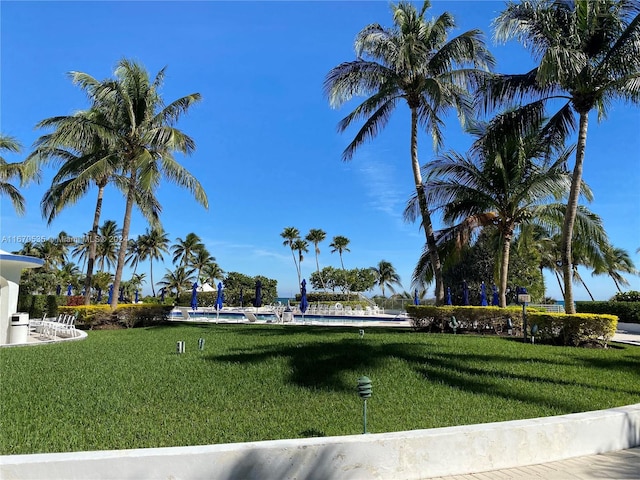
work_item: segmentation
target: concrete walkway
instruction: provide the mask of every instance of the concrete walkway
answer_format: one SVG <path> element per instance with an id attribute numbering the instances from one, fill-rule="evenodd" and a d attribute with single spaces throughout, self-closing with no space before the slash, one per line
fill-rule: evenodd
<path id="1" fill-rule="evenodd" d="M 439 477 L 434 477 L 433 480 L 570 480 L 588 480 L 605 479 L 628 480 L 640 480 L 640 447 L 614 452 L 604 454 L 580 457 L 549 463 L 463 475 Z M 612 340 L 614 342 L 640 346 L 640 324 L 618 323 L 617 330 Z"/>
<path id="2" fill-rule="evenodd" d="M 543 480 L 593 480 L 597 479 L 636 480 L 640 479 L 640 447 L 636 448 L 598 455 L 579 457 L 557 462 L 472 474 L 440 477 L 435 477 L 431 480 Z"/>

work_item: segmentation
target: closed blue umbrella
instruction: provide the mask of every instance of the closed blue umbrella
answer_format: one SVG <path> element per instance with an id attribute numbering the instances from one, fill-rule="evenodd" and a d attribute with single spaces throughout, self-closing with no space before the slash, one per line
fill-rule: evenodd
<path id="1" fill-rule="evenodd" d="M 216 308 L 219 312 L 223 307 L 224 300 L 223 287 L 221 282 L 219 282 L 217 288 Z"/>
<path id="2" fill-rule="evenodd" d="M 162 287 L 161 292 L 161 297 L 160 295 L 161 301 L 162 302 L 164 302 L 165 298 L 165 289 L 166 288 Z"/>
<path id="3" fill-rule="evenodd" d="M 97 287 L 97 302 L 100 302 L 102 299 L 102 291 L 100 287 Z"/>
<path id="4" fill-rule="evenodd" d="M 72 294 L 72 286 L 70 283 L 67 288 L 67 296 L 71 296 Z"/>
<path id="5" fill-rule="evenodd" d="M 135 303 L 138 303 L 139 297 L 139 293 L 137 289 L 135 291 Z"/>
<path id="6" fill-rule="evenodd" d="M 255 291 L 255 295 L 254 306 L 259 308 L 262 304 L 262 284 L 260 280 L 256 281 Z"/>
<path id="7" fill-rule="evenodd" d="M 499 298 L 497 286 L 494 283 L 493 288 L 493 294 L 492 303 L 494 306 L 498 306 L 499 304 Z"/>
<path id="8" fill-rule="evenodd" d="M 108 294 L 108 304 L 111 304 L 113 296 L 113 285 L 112 283 L 109 287 Z"/>
<path id="9" fill-rule="evenodd" d="M 303 315 L 306 311 L 308 307 L 307 293 L 306 286 L 306 281 L 307 280 L 303 279 L 301 285 L 301 298 L 300 305 L 299 307 Z"/>
<path id="10" fill-rule="evenodd" d="M 447 287 L 447 293 L 446 304 L 448 305 L 452 305 L 451 288 L 449 287 Z"/>
<path id="11" fill-rule="evenodd" d="M 481 293 L 480 297 L 481 302 L 481 306 L 488 306 L 488 304 L 486 292 L 486 288 L 484 282 L 482 282 L 481 287 Z"/>
<path id="12" fill-rule="evenodd" d="M 198 305 L 197 298 L 197 289 L 198 285 L 196 281 L 195 283 L 194 281 L 192 289 L 191 306 L 192 310 L 197 310 Z"/>
<path id="13" fill-rule="evenodd" d="M 418 295 L 418 291 L 416 288 L 414 291 L 414 305 L 419 305 L 420 303 L 420 301 Z"/>
<path id="14" fill-rule="evenodd" d="M 120 287 L 119 290 L 118 302 L 119 301 L 124 301 L 124 287 Z"/>
<path id="15" fill-rule="evenodd" d="M 60 295 L 61 293 L 61 285 L 58 284 L 56 288 L 56 295 Z"/>
<path id="16" fill-rule="evenodd" d="M 468 286 L 466 280 L 464 280 L 463 283 L 463 305 L 469 305 L 469 293 Z"/>
<path id="17" fill-rule="evenodd" d="M 240 292 L 239 299 L 240 307 L 244 306 L 243 305 L 244 298 L 243 297 L 243 290 L 241 287 Z"/>

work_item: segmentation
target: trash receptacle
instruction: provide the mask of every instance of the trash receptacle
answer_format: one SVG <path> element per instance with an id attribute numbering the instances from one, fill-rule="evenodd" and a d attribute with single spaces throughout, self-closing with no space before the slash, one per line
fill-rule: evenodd
<path id="1" fill-rule="evenodd" d="M 283 313 L 282 319 L 283 323 L 292 322 L 293 320 L 293 313 L 289 306 L 287 306 Z"/>
<path id="2" fill-rule="evenodd" d="M 20 344 L 27 343 L 28 339 L 29 329 L 29 313 L 16 313 L 11 315 L 10 327 L 9 336 L 9 344 Z"/>

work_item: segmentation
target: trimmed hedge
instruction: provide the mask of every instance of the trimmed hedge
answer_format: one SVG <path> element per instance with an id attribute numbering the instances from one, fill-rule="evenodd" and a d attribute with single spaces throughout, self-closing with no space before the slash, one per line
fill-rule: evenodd
<path id="1" fill-rule="evenodd" d="M 128 328 L 145 327 L 159 324 L 168 320 L 169 312 L 172 310 L 173 306 L 141 304 L 119 304 L 117 308 L 113 311 L 109 305 L 75 306 L 71 306 L 59 307 L 60 313 L 77 315 L 76 324 L 79 328 L 92 329 L 104 328 L 110 326 L 122 326 Z"/>
<path id="2" fill-rule="evenodd" d="M 576 302 L 576 312 L 581 313 L 606 314 L 614 315 L 618 317 L 620 322 L 629 323 L 640 323 L 640 302 L 632 301 L 609 301 L 605 302 Z"/>
<path id="3" fill-rule="evenodd" d="M 423 330 L 445 332 L 452 331 L 451 320 L 454 316 L 458 322 L 457 329 L 465 331 L 476 331 L 480 333 L 494 332 L 498 334 L 503 333 L 508 329 L 507 322 L 511 318 L 512 328 L 522 335 L 523 319 L 522 308 L 514 307 L 502 308 L 498 307 L 456 306 L 412 306 L 406 306 L 415 330 Z M 618 317 L 606 314 L 577 314 L 571 315 L 545 312 L 527 308 L 527 321 L 529 332 L 533 324 L 537 326 L 536 338 L 543 342 L 573 346 L 601 345 L 605 347 L 615 334 Z"/>

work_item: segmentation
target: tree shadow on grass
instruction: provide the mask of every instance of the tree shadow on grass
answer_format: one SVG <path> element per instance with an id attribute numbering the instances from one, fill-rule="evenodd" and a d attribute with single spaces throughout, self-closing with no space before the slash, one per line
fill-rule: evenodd
<path id="1" fill-rule="evenodd" d="M 275 357 L 286 357 L 291 370 L 289 381 L 298 387 L 344 392 L 353 392 L 353 382 L 345 382 L 345 373 L 361 375 L 382 365 L 391 358 L 403 360 L 427 381 L 439 383 L 465 391 L 521 401 L 529 404 L 555 407 L 567 412 L 582 410 L 586 407 L 578 401 L 562 401 L 554 392 L 557 388 L 574 387 L 603 390 L 634 395 L 636 390 L 561 378 L 551 378 L 542 374 L 514 373 L 511 367 L 514 362 L 530 362 L 553 365 L 558 363 L 554 359 L 534 358 L 516 358 L 508 353 L 468 354 L 457 354 L 431 348 L 428 342 L 411 344 L 403 343 L 370 343 L 365 340 L 344 338 L 334 342 L 303 342 L 295 344 L 259 347 L 228 354 L 206 357 L 208 361 L 239 363 L 261 363 Z M 547 386 L 538 394 L 513 389 L 514 381 Z M 595 367 L 606 369 L 621 369 L 620 363 L 614 360 L 600 364 L 594 360 Z M 623 359 L 622 368 L 629 369 L 634 368 L 635 360 L 628 363 Z M 572 359 L 568 365 L 579 366 L 585 359 Z"/>

